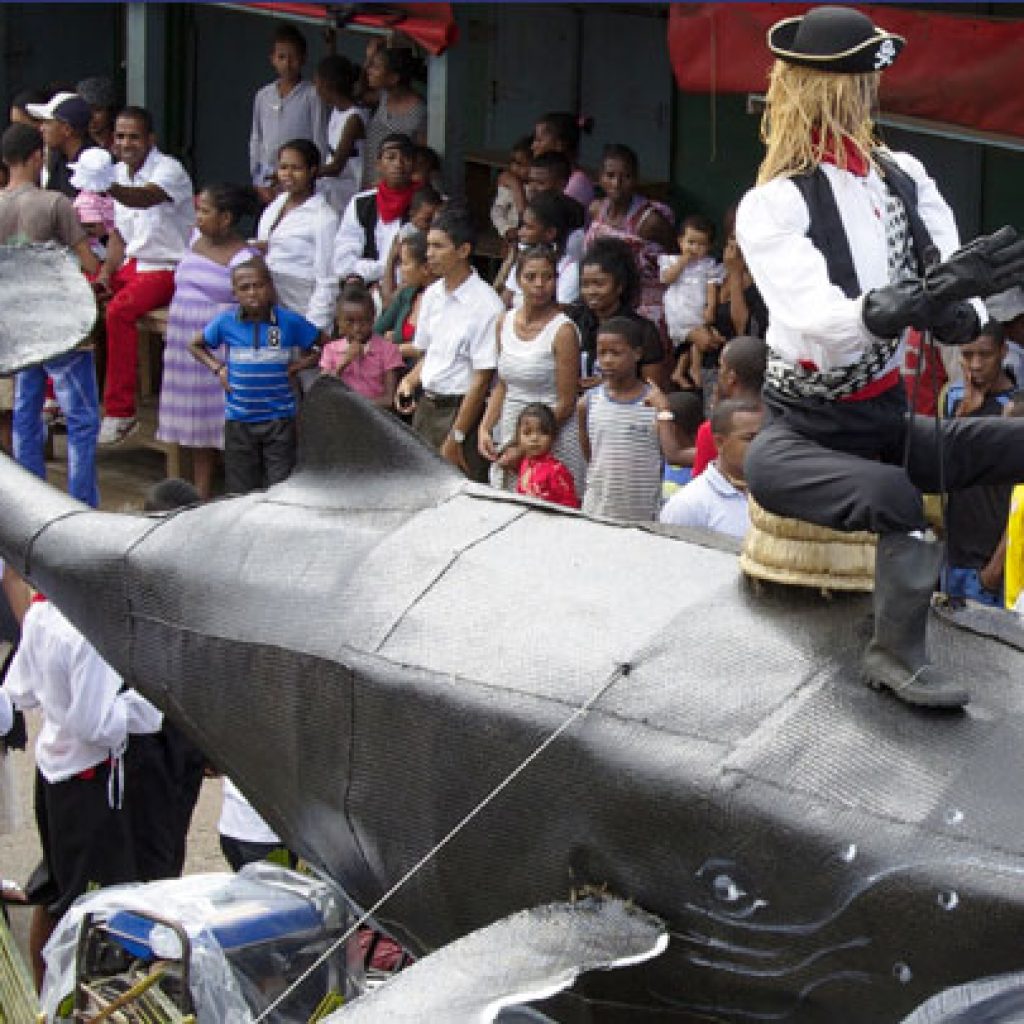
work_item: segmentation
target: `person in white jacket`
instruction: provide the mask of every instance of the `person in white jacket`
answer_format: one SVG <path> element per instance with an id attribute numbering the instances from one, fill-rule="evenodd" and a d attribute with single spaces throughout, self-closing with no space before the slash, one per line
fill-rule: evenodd
<path id="1" fill-rule="evenodd" d="M 320 152 L 313 143 L 304 139 L 296 139 L 282 145 L 278 155 L 277 174 L 282 191 L 264 210 L 258 224 L 257 245 L 265 254 L 279 304 L 301 315 L 329 335 L 333 328 L 339 281 L 333 271 L 334 249 L 338 226 L 338 216 L 323 195 L 315 191 Z"/>

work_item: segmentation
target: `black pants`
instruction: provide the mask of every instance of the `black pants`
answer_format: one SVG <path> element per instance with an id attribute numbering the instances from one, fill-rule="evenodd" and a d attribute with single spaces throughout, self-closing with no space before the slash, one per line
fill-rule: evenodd
<path id="1" fill-rule="evenodd" d="M 228 494 L 244 494 L 263 489 L 287 479 L 294 468 L 296 457 L 296 432 L 294 419 L 278 419 L 255 423 L 226 420 L 225 425 L 225 487 Z"/>
<path id="2" fill-rule="evenodd" d="M 146 881 L 181 876 L 185 861 L 188 831 L 203 779 L 204 756 L 171 722 L 165 719 L 161 731 L 130 736 L 125 756 L 125 781 L 124 810 L 130 818 L 139 880 Z"/>
<path id="3" fill-rule="evenodd" d="M 839 530 L 905 533 L 926 528 L 922 493 L 938 493 L 942 484 L 939 454 L 941 449 L 946 490 L 953 491 L 974 485 L 1024 482 L 1024 419 L 984 417 L 940 421 L 937 429 L 934 420 L 909 414 L 902 384 L 871 400 L 845 403 L 822 400 L 787 401 L 766 393 L 765 401 L 770 421 L 748 448 L 745 472 L 751 495 L 768 511 Z M 910 433 L 908 465 L 902 467 L 908 429 Z"/>

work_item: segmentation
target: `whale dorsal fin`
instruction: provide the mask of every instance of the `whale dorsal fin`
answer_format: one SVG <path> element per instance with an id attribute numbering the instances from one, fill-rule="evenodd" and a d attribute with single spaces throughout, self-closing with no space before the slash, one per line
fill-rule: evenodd
<path id="1" fill-rule="evenodd" d="M 268 499 L 323 508 L 391 510 L 415 510 L 435 506 L 466 487 L 467 479 L 435 453 L 414 431 L 392 414 L 378 409 L 335 377 L 324 376 L 316 380 L 301 402 L 298 426 L 298 464 L 290 479 L 268 491 Z"/>

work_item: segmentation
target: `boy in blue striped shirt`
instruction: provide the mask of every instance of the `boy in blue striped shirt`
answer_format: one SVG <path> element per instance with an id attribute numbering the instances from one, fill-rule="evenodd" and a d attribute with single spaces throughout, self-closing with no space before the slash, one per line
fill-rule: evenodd
<path id="1" fill-rule="evenodd" d="M 225 390 L 225 475 L 227 493 L 243 494 L 281 482 L 290 475 L 296 459 L 296 401 L 292 378 L 300 371 L 317 365 L 320 354 L 320 330 L 303 317 L 274 303 L 275 293 L 268 268 L 262 259 L 255 258 L 234 268 L 232 275 L 233 292 L 238 305 L 215 318 L 189 345 L 192 355 L 216 375 Z M 214 353 L 223 346 L 227 357 L 222 363 Z"/>

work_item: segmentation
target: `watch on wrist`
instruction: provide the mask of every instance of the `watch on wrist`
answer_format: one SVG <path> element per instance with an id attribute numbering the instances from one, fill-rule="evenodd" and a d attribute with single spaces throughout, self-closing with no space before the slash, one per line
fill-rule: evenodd
<path id="1" fill-rule="evenodd" d="M 662 409 L 657 412 L 656 417 L 657 421 L 668 422 L 674 421 L 674 413 L 669 409 Z"/>
<path id="2" fill-rule="evenodd" d="M 450 430 L 449 433 L 450 438 L 456 443 L 461 445 L 466 441 L 466 433 L 453 426 Z"/>

